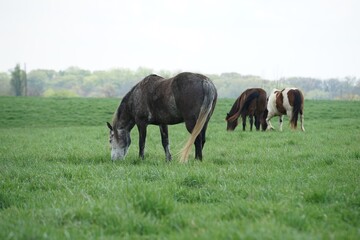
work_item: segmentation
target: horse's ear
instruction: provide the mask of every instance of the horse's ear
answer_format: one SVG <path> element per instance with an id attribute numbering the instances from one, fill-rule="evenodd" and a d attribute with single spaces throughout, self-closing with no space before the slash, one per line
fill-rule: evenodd
<path id="1" fill-rule="evenodd" d="M 109 122 L 105 122 L 107 123 L 107 127 L 112 131 L 113 131 L 113 128 Z"/>

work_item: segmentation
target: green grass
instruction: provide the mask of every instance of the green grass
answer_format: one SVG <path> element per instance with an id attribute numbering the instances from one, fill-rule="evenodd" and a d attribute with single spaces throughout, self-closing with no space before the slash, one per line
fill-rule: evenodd
<path id="1" fill-rule="evenodd" d="M 85 99 L 81 98 L 63 99 L 0 97 L 0 239 L 233 239 L 360 239 L 360 102 L 340 101 L 305 101 L 305 132 L 291 131 L 286 117 L 283 132 L 243 132 L 238 128 L 232 133 L 226 132 L 225 116 L 235 99 L 220 99 L 208 129 L 203 162 L 194 161 L 192 152 L 189 164 L 181 164 L 175 160 L 188 135 L 183 124 L 169 127 L 170 140 L 174 161 L 166 164 L 158 127 L 149 126 L 144 161 L 138 159 L 137 132 L 136 127 L 132 132 L 132 143 L 127 158 L 123 161 L 111 162 L 108 141 L 108 131 L 104 122 L 111 120 L 112 115 L 119 103 L 119 99 Z M 273 118 L 273 125 L 278 129 L 277 119 Z"/>

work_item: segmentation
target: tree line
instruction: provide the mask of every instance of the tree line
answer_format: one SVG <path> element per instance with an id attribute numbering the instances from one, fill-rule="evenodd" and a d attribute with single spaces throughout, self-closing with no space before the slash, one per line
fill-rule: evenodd
<path id="1" fill-rule="evenodd" d="M 17 64 L 14 69 L 7 72 L 0 72 L 0 95 L 5 96 L 33 96 L 56 97 L 122 97 L 138 82 L 148 75 L 154 73 L 167 78 L 173 76 L 180 72 L 173 72 L 165 70 L 155 71 L 153 69 L 141 67 L 135 70 L 124 68 L 116 68 L 104 71 L 91 71 L 75 67 L 70 67 L 65 70 L 58 71 L 41 69 L 33 70 L 28 73 Z M 248 75 L 243 75 L 233 72 L 234 73 L 211 74 L 205 74 L 215 83 L 220 98 L 236 98 L 244 91 L 248 88 L 256 87 L 260 87 L 264 89 L 268 92 L 275 88 L 294 87 L 300 88 L 304 93 L 306 99 L 331 99 L 360 100 L 360 78 L 353 77 L 335 78 L 323 80 L 314 78 L 300 77 L 282 78 L 276 81 L 272 81 L 264 79 L 258 76 Z"/>

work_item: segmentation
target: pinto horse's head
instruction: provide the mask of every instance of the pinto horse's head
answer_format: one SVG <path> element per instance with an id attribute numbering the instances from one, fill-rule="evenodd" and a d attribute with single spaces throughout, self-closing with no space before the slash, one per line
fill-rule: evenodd
<path id="1" fill-rule="evenodd" d="M 237 127 L 238 123 L 238 117 L 233 117 L 236 115 L 231 116 L 228 112 L 226 118 L 227 119 L 225 119 L 227 123 L 227 131 L 235 131 L 233 130 Z"/>
<path id="2" fill-rule="evenodd" d="M 111 148 L 111 159 L 114 160 L 124 159 L 127 154 L 129 147 L 131 143 L 130 132 L 124 129 L 114 129 L 114 128 L 111 124 L 107 122 L 107 125 L 110 130 L 109 134 L 110 136 L 109 140 Z"/>

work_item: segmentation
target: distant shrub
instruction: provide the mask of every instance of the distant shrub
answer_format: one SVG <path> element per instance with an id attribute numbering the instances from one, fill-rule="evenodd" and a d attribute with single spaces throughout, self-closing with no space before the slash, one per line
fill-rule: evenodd
<path id="1" fill-rule="evenodd" d="M 79 95 L 74 92 L 70 90 L 60 90 L 56 91 L 52 89 L 49 89 L 45 91 L 43 95 L 45 97 L 79 97 Z"/>

